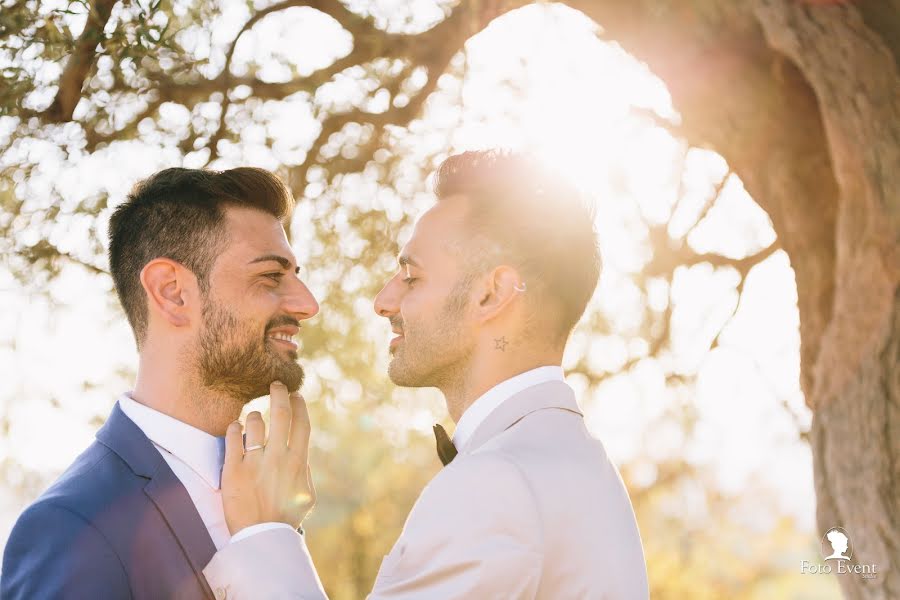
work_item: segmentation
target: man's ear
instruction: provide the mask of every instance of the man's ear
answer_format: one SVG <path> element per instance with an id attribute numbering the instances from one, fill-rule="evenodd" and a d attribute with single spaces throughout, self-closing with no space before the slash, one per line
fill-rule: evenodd
<path id="1" fill-rule="evenodd" d="M 175 327 L 183 327 L 190 323 L 191 304 L 196 303 L 198 286 L 194 275 L 179 263 L 167 258 L 156 258 L 145 265 L 141 272 L 140 279 L 148 298 L 148 313 L 155 313 L 171 325 Z"/>
<path id="2" fill-rule="evenodd" d="M 508 266 L 501 266 L 496 268 L 482 280 L 478 298 L 478 312 L 483 321 L 490 320 L 503 312 L 519 296 L 524 292 L 525 287 L 516 269 Z"/>

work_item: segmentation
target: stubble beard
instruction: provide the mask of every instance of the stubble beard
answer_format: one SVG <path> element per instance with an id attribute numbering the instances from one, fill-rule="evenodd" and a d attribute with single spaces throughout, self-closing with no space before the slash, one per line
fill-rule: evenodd
<path id="1" fill-rule="evenodd" d="M 288 358 L 284 358 L 266 337 L 266 332 L 258 332 L 243 326 L 237 316 L 210 299 L 203 308 L 204 327 L 198 342 L 196 368 L 203 386 L 212 391 L 233 398 L 242 405 L 254 399 L 269 394 L 271 382 L 277 380 L 282 382 L 290 392 L 299 390 L 304 380 L 304 372 L 302 366 L 296 362 L 297 354 L 294 350 L 287 353 Z M 269 323 L 266 331 L 277 324 Z"/>
<path id="2" fill-rule="evenodd" d="M 426 324 L 402 322 L 403 340 L 394 348 L 388 370 L 389 377 L 394 384 L 404 387 L 435 387 L 441 389 L 456 387 L 467 374 L 469 362 L 474 351 L 473 344 L 464 337 L 460 327 L 466 307 L 469 284 L 465 280 L 454 288 L 444 305 L 440 314 L 433 320 L 434 327 L 429 331 Z"/>

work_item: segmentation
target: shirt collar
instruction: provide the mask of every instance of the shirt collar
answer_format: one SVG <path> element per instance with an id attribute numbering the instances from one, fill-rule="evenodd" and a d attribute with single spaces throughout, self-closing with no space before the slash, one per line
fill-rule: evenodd
<path id="1" fill-rule="evenodd" d="M 526 389 L 550 381 L 564 381 L 564 373 L 561 366 L 542 366 L 522 373 L 501 382 L 490 389 L 474 401 L 465 411 L 458 422 L 452 438 L 455 447 L 460 450 L 464 447 L 478 427 L 495 409 L 508 399 Z"/>
<path id="2" fill-rule="evenodd" d="M 220 489 L 222 467 L 224 463 L 224 438 L 216 437 L 138 402 L 127 393 L 119 396 L 119 405 L 127 417 L 133 421 L 156 446 L 174 456 L 194 471 L 214 489 Z"/>

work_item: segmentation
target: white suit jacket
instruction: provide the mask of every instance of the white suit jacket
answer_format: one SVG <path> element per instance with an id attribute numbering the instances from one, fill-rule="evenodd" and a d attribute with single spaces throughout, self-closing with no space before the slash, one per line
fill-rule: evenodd
<path id="1" fill-rule="evenodd" d="M 633 510 L 618 470 L 610 461 L 601 442 L 588 434 L 572 389 L 565 382 L 553 381 L 531 387 L 505 401 L 484 420 L 450 465 L 443 468 L 424 489 L 413 508 L 396 544 L 383 561 L 369 600 L 454 599 L 590 599 L 647 600 L 648 583 L 641 541 Z M 291 530 L 277 529 L 254 534 L 220 549 L 203 572 L 219 598 L 320 600 L 326 597 L 303 541 Z"/>

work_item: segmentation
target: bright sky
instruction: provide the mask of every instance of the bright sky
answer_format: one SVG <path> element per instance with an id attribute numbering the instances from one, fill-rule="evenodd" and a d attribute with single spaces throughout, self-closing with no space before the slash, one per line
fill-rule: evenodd
<path id="1" fill-rule="evenodd" d="M 450 141 L 453 151 L 496 146 L 533 149 L 595 196 L 598 203 L 597 226 L 606 267 L 594 303 L 613 320 L 616 334 L 597 339 L 574 338 L 566 359 L 570 365 L 582 351 L 598 369 L 612 369 L 647 349 L 627 341 L 640 321 L 640 298 L 629 278 L 648 260 L 643 218 L 656 223 L 668 220 L 675 198 L 676 160 L 682 149 L 669 133 L 634 113 L 635 106 L 677 119 L 663 84 L 615 45 L 598 40 L 593 25 L 578 13 L 558 6 L 532 6 L 501 19 L 467 44 L 468 77 L 461 86 L 450 78 L 427 106 L 425 119 L 398 143 L 414 166 Z M 702 352 L 735 306 L 737 275 L 702 265 L 678 272 L 671 294 L 675 305 L 673 353 L 662 362 L 645 361 L 630 374 L 612 378 L 594 398 L 582 397 L 590 428 L 604 441 L 614 461 L 645 460 L 650 482 L 655 461 L 679 452 L 713 469 L 722 490 L 738 494 L 757 483 L 772 490 L 783 512 L 795 516 L 803 528 L 813 530 L 814 502 L 810 451 L 798 439 L 793 413 L 805 428 L 810 420 L 799 387 L 799 338 L 794 277 L 785 253 L 778 252 L 751 271 L 739 309 L 713 353 Z M 0 457 L 49 474 L 61 471 L 87 443 L 119 393 L 127 389 L 136 360 L 129 330 L 110 293 L 109 281 L 69 268 L 52 286 L 52 303 L 25 294 L 0 265 L 0 403 L 9 418 L 9 435 L 0 437 Z M 119 145 L 90 157 L 64 161 L 48 151 L 38 176 L 26 189 L 30 197 L 41 198 L 55 182 L 71 201 L 105 187 L 117 202 L 137 179 L 180 160 L 176 151 L 160 147 L 164 134 L 148 130 L 145 141 Z M 251 60 L 267 65 L 263 76 L 278 81 L 290 73 L 279 61 L 306 73 L 348 50 L 350 41 L 333 20 L 300 7 L 262 21 L 237 47 L 236 70 Z M 270 125 L 246 127 L 240 146 L 230 146 L 215 167 L 244 163 L 272 167 L 283 161 L 296 161 L 317 130 L 307 98 L 261 105 Z M 741 258 L 776 240 L 768 218 L 733 177 L 718 206 L 689 238 L 693 248 Z M 669 226 L 673 236 L 684 233 L 728 165 L 716 153 L 694 149 L 688 154 L 683 183 L 684 198 Z M 212 36 L 195 35 L 194 48 L 213 57 L 246 16 L 246 7 L 235 1 L 234 10 Z M 442 16 L 434 4 L 420 1 L 414 8 L 426 17 L 406 25 L 397 11 L 412 10 L 407 2 L 381 4 L 381 17 L 397 28 L 420 29 Z M 434 403 L 405 414 L 385 406 L 384 428 L 431 430 Z M 687 439 L 660 416 L 679 404 L 694 406 L 698 419 L 694 435 Z M 359 84 L 342 79 L 320 90 L 317 101 L 337 103 L 361 93 Z M 697 384 L 686 391 L 665 387 L 663 367 L 697 375 Z M 0 491 L 0 542 L 22 505 Z M 56 233 L 64 248 L 77 251 L 91 232 L 77 226 Z M 179 108 L 162 110 L 161 129 L 178 130 L 191 116 Z M 378 194 L 377 200 L 389 214 L 424 200 Z M 386 351 L 387 327 L 370 312 L 360 311 L 371 323 L 373 342 Z M 366 196 L 371 190 L 358 179 L 344 191 Z M 667 297 L 663 286 L 653 297 L 657 305 Z M 194 167 L 203 157 L 191 154 L 184 163 Z M 277 136 L 273 147 L 266 146 L 266 134 Z M 311 249 L 296 247 L 299 258 Z"/>

